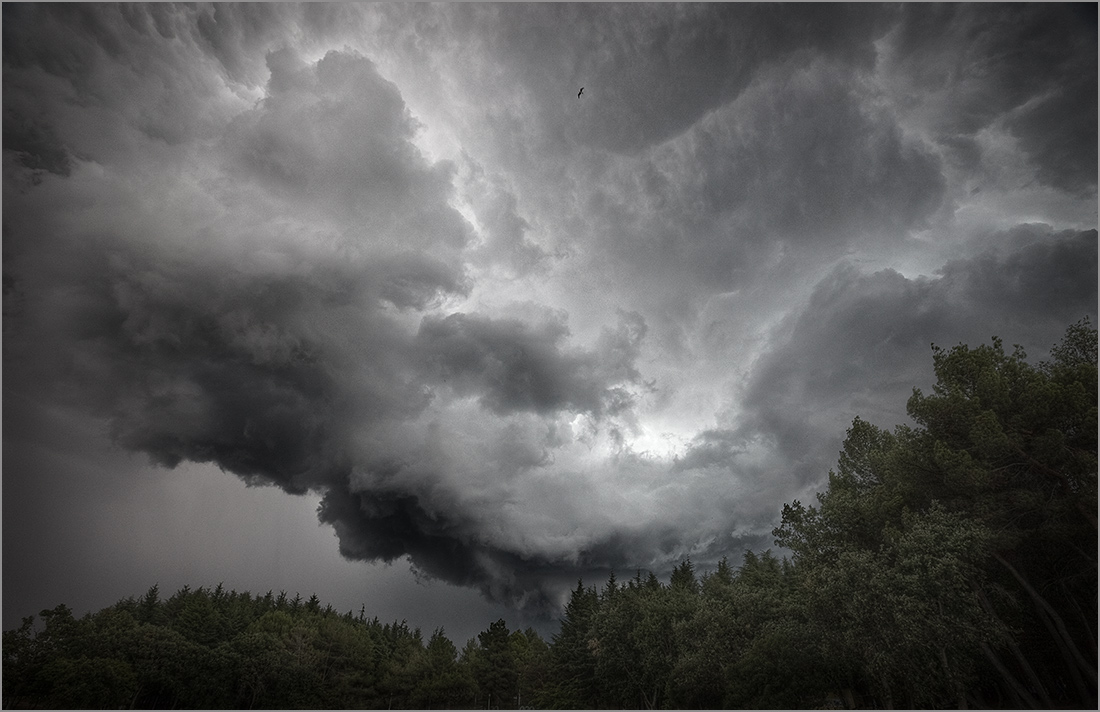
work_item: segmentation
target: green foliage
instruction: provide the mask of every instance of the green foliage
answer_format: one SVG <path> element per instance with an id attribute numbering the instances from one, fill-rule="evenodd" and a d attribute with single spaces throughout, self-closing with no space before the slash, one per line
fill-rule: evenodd
<path id="1" fill-rule="evenodd" d="M 89 708 L 115 709 L 128 705 L 137 686 L 137 677 L 129 665 L 123 661 L 111 658 L 90 658 L 82 657 L 77 659 L 67 658 L 54 658 L 41 668 L 38 674 L 39 686 L 53 707 L 74 709 Z"/>
<path id="2" fill-rule="evenodd" d="M 599 598 L 595 588 L 586 588 L 579 580 L 577 588 L 573 591 L 565 609 L 558 633 L 553 639 L 551 662 L 552 689 L 545 692 L 539 705 L 554 708 L 575 709 L 585 707 L 588 700 L 595 699 L 598 693 L 595 673 L 596 659 L 594 653 L 593 619 L 599 604 Z"/>
<path id="3" fill-rule="evenodd" d="M 700 577 L 689 559 L 677 564 L 666 586 L 650 571 L 620 583 L 613 573 L 601 591 L 577 582 L 550 646 L 532 629 L 512 631 L 499 619 L 459 650 L 438 628 L 425 644 L 418 628 L 336 613 L 314 595 L 308 598 L 186 587 L 164 600 L 157 588 L 80 619 L 62 604 L 3 633 L 3 702 L 7 707 L 150 708 L 819 708 L 827 704 L 869 707 L 1096 707 L 1097 333 L 1086 320 L 1071 327 L 1046 363 L 1030 364 L 1019 347 L 1008 355 L 997 338 L 989 346 L 932 348 L 936 383 L 928 396 L 916 389 L 907 405 L 913 424 L 887 431 L 855 418 L 817 505 L 784 504 L 775 542 L 791 551 L 791 559 L 747 551 L 736 570 L 725 558 Z"/>
<path id="4" fill-rule="evenodd" d="M 892 434 L 856 419 L 818 506 L 785 505 L 775 541 L 791 549 L 804 581 L 813 622 L 821 627 L 826 657 L 858 663 L 850 684 L 881 703 L 923 705 L 979 703 L 986 692 L 1013 706 L 1027 702 L 1018 691 L 1035 690 L 1040 702 L 1095 705 L 1095 638 L 1089 627 L 1058 626 L 1066 616 L 1088 620 L 1096 615 L 1096 332 L 1085 322 L 1072 326 L 1050 362 L 1031 365 L 1020 347 L 1008 355 L 997 338 L 990 346 L 932 349 L 937 381 L 930 396 L 916 389 L 907 406 L 916 427 L 898 426 Z M 999 678 L 1001 684 L 977 683 Z"/>
<path id="5" fill-rule="evenodd" d="M 477 697 L 477 685 L 469 666 L 459 664 L 457 648 L 444 634 L 442 629 L 437 629 L 430 639 L 425 651 L 421 682 L 415 687 L 411 700 L 414 706 L 425 709 L 465 707 Z"/>
<path id="6" fill-rule="evenodd" d="M 673 569 L 670 580 L 670 587 L 675 590 L 683 591 L 687 593 L 694 594 L 698 592 L 698 583 L 695 577 L 693 565 L 688 558 L 678 566 Z"/>
<path id="7" fill-rule="evenodd" d="M 489 707 L 511 708 L 516 706 L 519 693 L 519 673 L 516 655 L 508 628 L 504 620 L 500 619 L 491 624 L 489 628 L 478 635 L 480 646 L 480 652 L 472 669 L 480 691 L 486 698 Z"/>

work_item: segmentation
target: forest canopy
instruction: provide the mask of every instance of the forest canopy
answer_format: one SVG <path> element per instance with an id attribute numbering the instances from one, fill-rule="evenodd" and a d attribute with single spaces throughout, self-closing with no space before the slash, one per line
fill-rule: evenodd
<path id="1" fill-rule="evenodd" d="M 747 552 L 736 569 L 725 560 L 701 574 L 688 559 L 677 565 L 667 583 L 642 570 L 621 583 L 614 575 L 599 588 L 579 582 L 549 643 L 532 629 L 512 631 L 499 619 L 460 649 L 439 628 L 427 637 L 404 622 L 383 623 L 362 611 L 341 614 L 313 598 L 186 587 L 164 599 L 156 588 L 79 619 L 62 604 L 3 633 L 4 707 L 143 708 L 760 708 L 887 707 L 1089 708 L 1097 705 L 1097 332 L 1086 319 L 1070 327 L 1047 361 L 1031 364 L 1021 348 L 1006 352 L 999 338 L 980 346 L 932 347 L 935 384 L 928 395 L 915 389 L 907 407 L 912 423 L 888 431 L 856 417 L 818 502 L 785 504 L 774 541 L 791 555 Z"/>

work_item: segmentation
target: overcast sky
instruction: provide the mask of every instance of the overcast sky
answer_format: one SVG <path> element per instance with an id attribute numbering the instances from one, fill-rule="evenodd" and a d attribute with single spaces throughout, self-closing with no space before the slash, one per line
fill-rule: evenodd
<path id="1" fill-rule="evenodd" d="M 365 5 L 3 5 L 3 627 L 63 601 L 82 614 L 159 584 L 164 595 L 186 585 L 312 593 L 339 608 L 446 631 L 460 645 L 501 615 L 514 627 L 552 620 L 567 588 L 649 568 L 662 575 L 688 555 L 700 570 L 769 546 L 782 504 L 820 491 L 855 415 L 888 428 L 905 421 L 906 397 L 933 382 L 930 344 L 987 343 L 994 334 L 1042 359 L 1068 325 L 1097 312 L 1097 7 L 1037 5 Z"/>

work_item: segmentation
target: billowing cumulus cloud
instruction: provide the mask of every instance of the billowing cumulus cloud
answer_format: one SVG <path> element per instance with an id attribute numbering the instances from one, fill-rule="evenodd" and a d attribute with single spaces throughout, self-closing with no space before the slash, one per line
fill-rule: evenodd
<path id="1" fill-rule="evenodd" d="M 948 4 L 934 8 L 904 7 L 901 20 L 883 41 L 882 67 L 888 93 L 894 96 L 900 112 L 923 128 L 957 160 L 973 168 L 981 162 L 983 132 L 1004 133 L 1012 137 L 1036 169 L 1035 179 L 1056 188 L 1086 194 L 1095 189 L 1097 66 L 1090 54 L 1096 45 L 1096 17 L 1084 5 L 1064 4 L 1052 9 L 1029 5 L 1005 5 L 990 9 Z"/>
<path id="2" fill-rule="evenodd" d="M 922 146 L 904 138 L 895 123 L 857 93 L 847 72 L 829 66 L 795 67 L 784 65 L 781 70 L 767 71 L 736 100 L 712 112 L 684 134 L 655 150 L 648 161 L 624 168 L 621 187 L 591 209 L 606 220 L 597 228 L 615 260 L 629 263 L 659 279 L 670 273 L 706 294 L 727 291 L 744 285 L 758 272 L 754 267 L 771 259 L 803 258 L 809 253 L 828 258 L 869 238 L 880 242 L 904 239 L 910 229 L 922 227 L 939 206 L 944 191 L 937 159 Z"/>
<path id="3" fill-rule="evenodd" d="M 838 421 L 848 424 L 856 415 L 886 427 L 906 421 L 905 403 L 914 386 L 930 387 L 930 344 L 949 347 L 959 343 L 987 343 L 995 335 L 1009 344 L 1026 344 L 1040 358 L 1059 340 L 1066 325 L 1095 312 L 1097 273 L 1097 231 L 1051 231 L 1048 226 L 1023 225 L 1011 232 L 994 236 L 992 248 L 973 257 L 949 262 L 935 276 L 908 278 L 891 269 L 868 273 L 848 264 L 840 265 L 816 286 L 807 302 L 780 331 L 773 348 L 761 356 L 741 401 L 735 432 L 745 441 L 764 438 L 775 448 L 772 454 L 804 482 L 820 477 L 819 463 L 832 455 Z M 720 438 L 709 437 L 692 447 L 690 458 L 705 458 L 721 443 L 719 452 L 734 451 Z"/>
<path id="4" fill-rule="evenodd" d="M 497 413 L 528 410 L 539 412 L 565 410 L 598 416 L 609 411 L 614 413 L 629 405 L 619 384 L 637 381 L 640 375 L 633 365 L 639 344 L 645 333 L 645 323 L 638 314 L 625 315 L 627 320 L 617 332 L 606 332 L 595 352 L 564 353 L 558 345 L 569 332 L 561 321 L 548 322 L 532 329 L 519 320 L 498 320 L 456 313 L 443 318 L 425 318 L 418 335 L 422 351 L 437 369 L 436 378 L 448 383 L 458 395 L 479 394 L 483 405 Z"/>
<path id="5" fill-rule="evenodd" d="M 707 8 L 687 5 L 675 8 L 571 4 L 543 4 L 521 15 L 492 5 L 447 9 L 444 27 L 479 44 L 492 63 L 472 68 L 498 80 L 496 92 L 517 94 L 511 102 L 485 108 L 487 117 L 506 123 L 520 103 L 531 103 L 536 124 L 528 129 L 541 142 L 575 142 L 629 154 L 664 141 L 693 126 L 706 112 L 738 96 L 762 66 L 800 54 L 835 56 L 859 65 L 874 61 L 871 44 L 888 13 L 871 7 L 865 12 L 847 8 L 811 8 L 796 14 L 772 6 Z M 586 98 L 575 106 L 558 100 L 559 93 L 572 89 L 572 96 L 584 85 Z M 494 75 L 499 64 L 515 67 L 512 72 Z M 429 32 L 442 30 L 438 23 Z"/>
<path id="6" fill-rule="evenodd" d="M 492 176 L 466 155 L 463 162 L 463 197 L 469 205 L 484 234 L 480 243 L 470 254 L 471 262 L 482 267 L 503 267 L 506 275 L 520 275 L 545 269 L 550 255 L 531 238 L 532 225 L 520 215 L 516 197 L 499 176 Z"/>
<path id="7" fill-rule="evenodd" d="M 35 465 L 99 437 L 159 471 L 208 463 L 244 481 L 312 499 L 334 549 L 351 561 L 410 562 L 417 577 L 475 589 L 492 601 L 551 615 L 576 579 L 669 568 L 688 555 L 701 567 L 767 545 L 781 504 L 819 488 L 854 415 L 888 427 L 905 419 L 905 398 L 930 378 L 929 344 L 984 343 L 995 334 L 1042 357 L 1068 324 L 1096 313 L 1095 140 L 1095 29 L 1066 7 L 615 6 L 557 5 L 4 6 L 4 378 L 6 484 L 36 503 L 39 525 L 60 537 L 69 520 L 39 492 Z M 69 458 L 51 483 L 90 477 L 110 499 L 143 464 L 106 477 L 103 454 L 84 466 Z"/>

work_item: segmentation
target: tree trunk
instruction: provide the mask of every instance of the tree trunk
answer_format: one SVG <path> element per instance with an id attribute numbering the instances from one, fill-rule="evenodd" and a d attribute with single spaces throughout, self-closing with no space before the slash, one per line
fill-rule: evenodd
<path id="1" fill-rule="evenodd" d="M 1076 503 L 1077 508 L 1082 514 L 1092 525 L 1094 529 L 1098 529 L 1098 523 L 1095 511 L 1087 507 L 1081 500 Z"/>
<path id="2" fill-rule="evenodd" d="M 1056 611 L 1026 580 L 1021 573 L 999 554 L 994 552 L 993 557 L 1007 569 L 1033 599 L 1037 605 L 1041 606 L 1050 616 L 1067 647 L 1094 689 L 1097 687 L 1097 676 L 1095 667 L 1089 664 L 1079 650 L 1070 636 L 1063 621 Z"/>
<path id="3" fill-rule="evenodd" d="M 939 647 L 939 658 L 944 670 L 945 679 L 951 681 L 956 693 L 958 709 L 967 709 L 967 704 L 965 692 L 962 683 L 956 679 L 952 679 L 951 671 L 946 654 L 945 648 Z"/>
<path id="4" fill-rule="evenodd" d="M 1008 685 L 1010 690 L 1016 697 L 1028 707 L 1032 709 L 1039 709 L 1043 708 L 1039 704 L 1023 687 L 1005 667 L 986 643 L 982 642 L 980 646 L 984 654 L 1002 676 L 1005 681 Z"/>
<path id="5" fill-rule="evenodd" d="M 989 708 L 980 692 L 967 692 L 965 696 L 965 700 L 968 704 L 968 706 L 977 709 L 985 709 Z"/>
<path id="6" fill-rule="evenodd" d="M 1026 659 L 1016 642 L 1009 633 L 1004 633 L 1005 643 L 1039 694 L 1044 708 L 1050 708 L 1054 705 L 1040 679 L 1030 664 Z M 984 610 L 1001 626 L 1002 630 L 1008 629 L 996 614 L 984 592 L 972 579 L 971 584 Z M 1013 677 L 1013 683 L 1022 688 Z M 998 659 L 997 664 L 1001 665 Z"/>
<path id="7" fill-rule="evenodd" d="M 1088 635 L 1087 641 L 1095 658 L 1097 653 L 1097 645 L 1096 638 L 1091 627 L 1096 622 L 1095 617 L 1090 621 L 1081 608 L 1075 597 L 1067 589 L 1063 582 L 1062 588 L 1065 595 L 1079 616 L 1082 624 L 1082 628 Z"/>
<path id="8" fill-rule="evenodd" d="M 1061 638 L 1056 632 L 1050 618 L 1041 607 L 1036 606 L 1040 618 L 1058 645 L 1059 650 L 1068 669 L 1080 700 L 1087 709 L 1092 701 L 1078 669 L 1070 653 Z"/>

